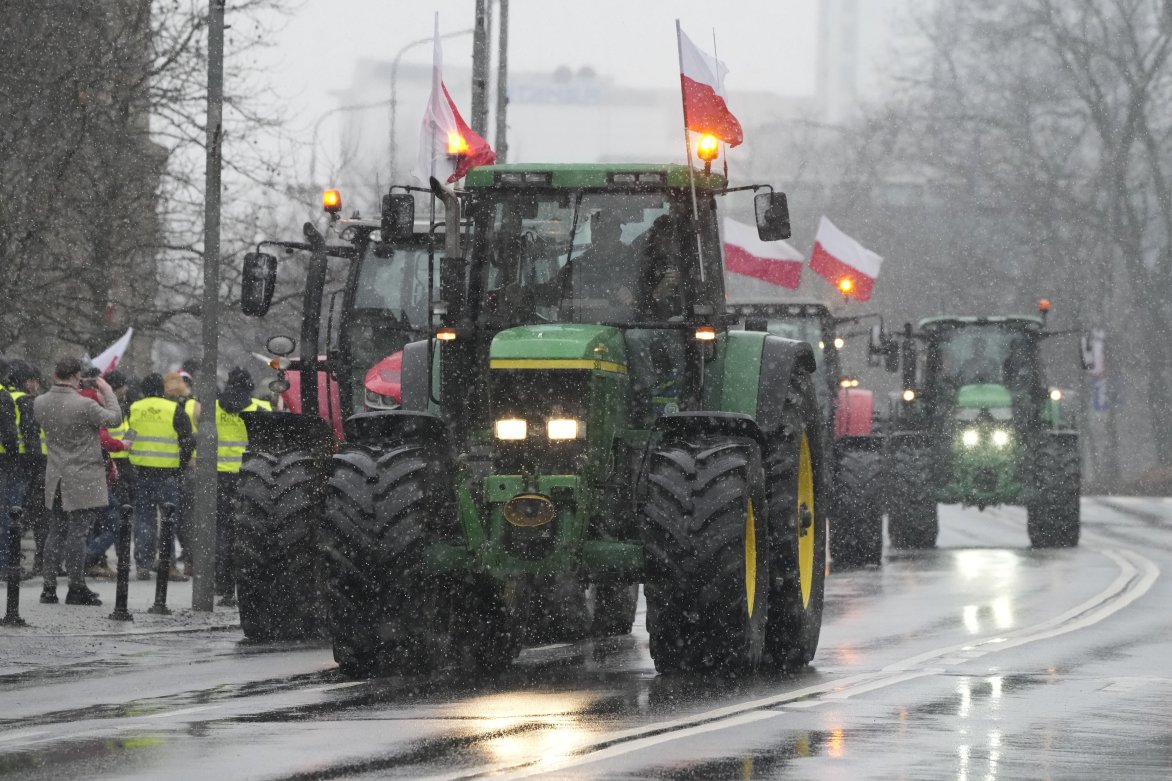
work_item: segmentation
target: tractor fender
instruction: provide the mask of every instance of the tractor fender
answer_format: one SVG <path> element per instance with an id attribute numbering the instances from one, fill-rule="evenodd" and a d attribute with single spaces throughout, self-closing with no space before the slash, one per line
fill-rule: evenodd
<path id="1" fill-rule="evenodd" d="M 423 412 L 427 410 L 430 397 L 431 371 L 428 340 L 420 340 L 404 345 L 402 356 L 400 380 L 401 408 L 410 411 Z"/>
<path id="2" fill-rule="evenodd" d="M 326 457 L 333 452 L 337 441 L 333 427 L 323 418 L 286 411 L 258 411 L 239 413 L 248 434 L 248 450 L 276 454 L 296 450 L 310 451 Z"/>
<path id="3" fill-rule="evenodd" d="M 411 439 L 417 439 L 440 444 L 446 449 L 449 443 L 447 425 L 440 416 L 431 413 L 399 409 L 359 413 L 348 417 L 344 423 L 347 441 L 358 442 L 385 439 L 400 441 Z"/>
<path id="4" fill-rule="evenodd" d="M 760 431 L 770 437 L 781 427 L 789 382 L 795 372 L 813 373 L 817 366 L 812 348 L 808 343 L 774 336 L 766 336 L 763 340 L 757 402 L 756 421 Z"/>
<path id="5" fill-rule="evenodd" d="M 732 412 L 712 411 L 689 411 L 664 414 L 657 418 L 653 426 L 653 432 L 659 435 L 662 441 L 683 439 L 693 435 L 716 433 L 731 436 L 747 437 L 757 441 L 764 450 L 768 442 L 756 420 L 750 415 Z"/>

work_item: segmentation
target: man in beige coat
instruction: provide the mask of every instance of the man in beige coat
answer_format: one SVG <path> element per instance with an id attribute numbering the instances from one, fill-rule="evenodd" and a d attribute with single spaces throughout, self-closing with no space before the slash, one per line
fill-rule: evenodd
<path id="1" fill-rule="evenodd" d="M 65 565 L 69 580 L 66 604 L 101 605 L 98 595 L 86 587 L 84 575 L 84 554 L 88 533 L 100 514 L 106 511 L 109 502 L 105 466 L 99 440 L 99 428 L 120 425 L 122 414 L 115 393 L 102 378 L 92 380 L 101 398 L 100 404 L 79 394 L 82 366 L 76 358 L 63 358 L 55 366 L 52 388 L 34 401 L 34 412 L 44 431 L 48 450 L 45 485 L 45 504 L 53 512 L 44 554 L 42 603 L 56 603 L 57 567 L 63 543 Z"/>

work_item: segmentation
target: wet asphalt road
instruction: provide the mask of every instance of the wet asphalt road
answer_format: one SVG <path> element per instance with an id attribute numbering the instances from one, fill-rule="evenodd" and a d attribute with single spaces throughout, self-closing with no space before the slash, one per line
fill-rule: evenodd
<path id="1" fill-rule="evenodd" d="M 351 683 L 338 676 L 326 646 L 240 647 L 237 632 L 88 640 L 58 647 L 0 632 L 0 653 L 45 659 L 34 671 L 0 677 L 0 778 L 114 778 L 303 779 L 407 777 L 716 778 L 920 779 L 1172 778 L 1172 582 L 1172 510 L 1172 499 L 1084 499 L 1083 544 L 1070 551 L 1029 551 L 1022 511 L 943 508 L 939 550 L 886 556 L 884 568 L 832 573 L 822 639 L 813 667 L 798 675 L 738 681 L 655 676 L 640 615 L 633 637 L 527 650 L 513 670 L 494 681 L 473 681 L 451 671 L 429 681 L 393 679 Z"/>

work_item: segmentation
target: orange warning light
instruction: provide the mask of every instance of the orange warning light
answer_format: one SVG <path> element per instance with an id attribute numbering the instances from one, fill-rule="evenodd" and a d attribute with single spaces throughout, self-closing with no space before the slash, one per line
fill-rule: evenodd
<path id="1" fill-rule="evenodd" d="M 448 155 L 456 155 L 465 154 L 469 151 L 469 147 L 464 137 L 457 131 L 452 131 L 448 133 Z"/>
<path id="2" fill-rule="evenodd" d="M 323 209 L 331 214 L 335 214 L 341 211 L 342 207 L 342 199 L 339 191 L 335 189 L 326 189 L 323 194 Z"/>
<path id="3" fill-rule="evenodd" d="M 1051 309 L 1051 303 L 1049 299 L 1043 298 L 1038 303 L 1038 310 L 1043 313 L 1048 313 Z"/>
<path id="4" fill-rule="evenodd" d="M 844 277 L 839 280 L 838 285 L 840 292 L 846 295 L 852 292 L 854 285 L 853 280 L 848 277 Z"/>
<path id="5" fill-rule="evenodd" d="M 719 142 L 717 138 L 710 134 L 702 134 L 699 139 L 697 145 L 697 155 L 702 161 L 711 162 L 717 158 L 719 151 Z"/>

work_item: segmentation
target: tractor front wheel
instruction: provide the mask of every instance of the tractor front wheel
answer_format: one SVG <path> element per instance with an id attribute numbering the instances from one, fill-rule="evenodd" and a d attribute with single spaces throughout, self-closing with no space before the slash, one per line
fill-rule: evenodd
<path id="1" fill-rule="evenodd" d="M 435 518 L 454 511 L 450 493 L 441 489 L 452 480 L 441 459 L 423 444 L 374 442 L 349 444 L 336 456 L 327 494 L 323 527 L 330 631 L 335 658 L 346 675 L 367 676 L 388 672 L 420 672 L 426 670 L 436 658 L 436 642 L 441 640 L 438 586 L 426 570 L 424 553 Z"/>
<path id="2" fill-rule="evenodd" d="M 1027 530 L 1033 548 L 1077 547 L 1080 536 L 1080 500 L 1081 486 L 1078 441 L 1072 436 L 1045 436 L 1039 447 L 1035 468 L 1037 498 L 1027 506 Z"/>
<path id="3" fill-rule="evenodd" d="M 319 633 L 324 622 L 319 584 L 317 528 L 324 485 L 321 460 L 308 452 L 292 451 L 279 454 L 252 452 L 242 465 L 236 497 L 236 534 L 235 551 L 238 599 L 242 631 L 248 640 L 261 642 L 304 639 Z"/>
<path id="4" fill-rule="evenodd" d="M 646 476 L 647 497 L 642 509 L 642 534 L 646 567 L 644 588 L 651 655 L 660 673 L 706 670 L 731 673 L 756 669 L 763 655 L 768 607 L 769 554 L 763 468 L 758 444 L 750 440 L 719 435 L 697 435 L 687 441 L 665 442 L 649 454 Z"/>

